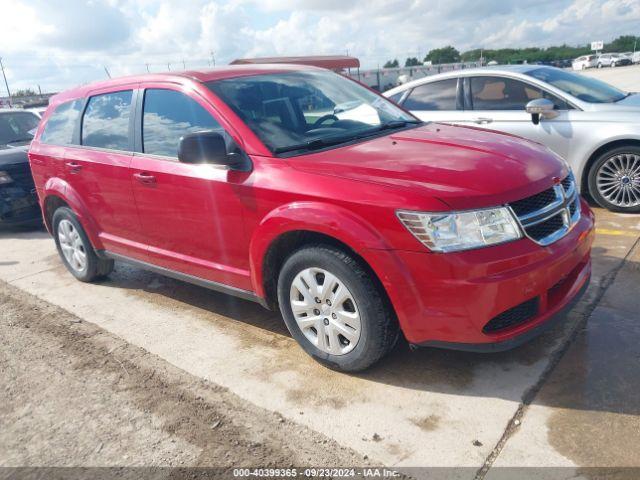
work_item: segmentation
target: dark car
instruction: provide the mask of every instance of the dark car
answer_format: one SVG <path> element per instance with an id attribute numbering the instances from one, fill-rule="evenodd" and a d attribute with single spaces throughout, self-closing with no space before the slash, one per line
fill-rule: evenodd
<path id="1" fill-rule="evenodd" d="M 0 110 L 0 226 L 32 225 L 39 224 L 41 217 L 37 197 L 27 155 L 27 149 L 39 122 L 39 118 L 31 112 L 16 110 Z"/>

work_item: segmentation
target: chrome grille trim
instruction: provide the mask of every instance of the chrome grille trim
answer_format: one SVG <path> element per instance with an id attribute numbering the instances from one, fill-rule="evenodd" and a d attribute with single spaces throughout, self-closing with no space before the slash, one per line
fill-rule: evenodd
<path id="1" fill-rule="evenodd" d="M 518 216 L 510 206 L 511 212 L 518 221 L 525 235 L 536 243 L 542 246 L 547 246 L 559 240 L 568 234 L 579 220 L 581 216 L 580 202 L 575 183 L 575 179 L 572 173 L 568 173 L 570 174 L 560 183 L 552 187 L 554 195 L 554 200 L 540 209 Z M 562 219 L 562 224 L 561 228 L 557 229 L 541 238 L 534 237 L 529 230 L 533 227 L 539 225 L 549 222 L 560 214 Z"/>

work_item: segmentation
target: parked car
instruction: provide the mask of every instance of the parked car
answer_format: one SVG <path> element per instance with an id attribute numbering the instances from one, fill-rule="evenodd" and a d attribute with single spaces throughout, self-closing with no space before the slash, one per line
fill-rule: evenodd
<path id="1" fill-rule="evenodd" d="M 27 145 L 31 140 L 39 121 L 38 117 L 30 112 L 12 109 L 0 109 L 0 227 L 33 224 L 39 223 L 41 218 L 39 207 L 27 155 Z"/>
<path id="2" fill-rule="evenodd" d="M 597 55 L 585 55 L 577 58 L 573 60 L 572 65 L 572 70 L 584 70 L 584 69 L 596 67 L 597 63 Z"/>
<path id="3" fill-rule="evenodd" d="M 476 125 L 521 136 L 542 143 L 567 160 L 575 173 L 580 191 L 591 196 L 599 205 L 612 211 L 634 213 L 640 212 L 640 94 L 624 92 L 596 79 L 551 67 L 524 65 L 458 71 L 422 78 L 383 93 L 423 120 L 443 122 L 461 125 Z"/>
<path id="4" fill-rule="evenodd" d="M 47 228 L 53 235 L 64 266 L 80 281 L 91 281 L 111 273 L 115 259 L 280 309 L 290 333 L 311 356 L 334 368 L 350 371 L 366 368 L 391 350 L 401 331 L 411 344 L 488 351 L 514 347 L 542 331 L 583 292 L 590 278 L 594 215 L 579 197 L 573 177 L 565 162 L 542 145 L 500 133 L 434 124 L 428 125 L 351 79 L 314 67 L 287 65 L 244 65 L 205 71 L 138 76 L 85 86 L 54 96 L 28 152 Z"/>
<path id="5" fill-rule="evenodd" d="M 565 59 L 561 60 L 555 60 L 551 62 L 551 66 L 553 66 L 559 68 L 571 68 L 573 63 L 572 60 L 568 59 Z"/>
<path id="6" fill-rule="evenodd" d="M 615 53 L 600 54 L 597 59 L 597 68 L 610 67 L 622 66 L 631 65 L 632 63 L 631 59 L 623 55 Z"/>

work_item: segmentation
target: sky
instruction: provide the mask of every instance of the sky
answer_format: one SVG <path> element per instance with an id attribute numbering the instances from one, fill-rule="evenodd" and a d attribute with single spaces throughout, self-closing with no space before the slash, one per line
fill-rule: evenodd
<path id="1" fill-rule="evenodd" d="M 609 41 L 623 34 L 640 35 L 640 0 L 271 0 L 0 0 L 0 51 L 11 90 L 27 88 L 55 91 L 106 78 L 106 69 L 114 77 L 128 74 L 207 67 L 212 64 L 221 65 L 240 57 L 327 54 L 348 54 L 359 57 L 364 68 L 374 68 L 392 58 L 403 60 L 409 56 L 423 58 L 430 49 L 452 44 L 461 51 L 473 48 L 492 48 L 583 44 L 596 40 Z M 0 81 L 0 96 L 7 95 L 4 86 Z"/>

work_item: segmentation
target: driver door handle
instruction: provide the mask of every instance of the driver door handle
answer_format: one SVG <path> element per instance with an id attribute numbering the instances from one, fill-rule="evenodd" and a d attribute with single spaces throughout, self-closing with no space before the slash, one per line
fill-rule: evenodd
<path id="1" fill-rule="evenodd" d="M 66 166 L 70 173 L 75 174 L 79 173 L 82 168 L 82 166 L 78 163 L 72 161 L 66 163 Z"/>
<path id="2" fill-rule="evenodd" d="M 156 183 L 156 177 L 146 172 L 141 172 L 139 173 L 134 173 L 133 175 L 140 183 L 148 185 L 151 185 Z"/>
<path id="3" fill-rule="evenodd" d="M 488 124 L 493 122 L 493 120 L 492 118 L 484 117 L 479 117 L 474 119 L 473 118 L 474 123 L 479 124 Z"/>

